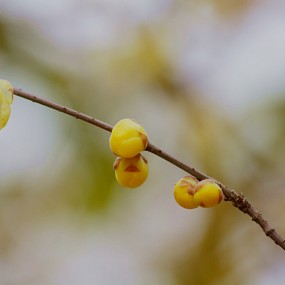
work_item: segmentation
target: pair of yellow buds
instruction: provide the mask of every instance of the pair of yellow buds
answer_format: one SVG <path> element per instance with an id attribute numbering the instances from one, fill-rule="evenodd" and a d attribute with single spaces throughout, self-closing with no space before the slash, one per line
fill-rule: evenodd
<path id="1" fill-rule="evenodd" d="M 4 128 L 6 125 L 9 119 L 11 111 L 10 105 L 12 104 L 13 100 L 13 88 L 11 84 L 11 83 L 6 80 L 2 79 L 0 79 L 0 129 Z"/>
<path id="2" fill-rule="evenodd" d="M 147 160 L 139 153 L 144 150 L 145 150 L 148 144 L 148 136 L 143 127 L 138 124 L 134 121 L 130 119 L 122 119 L 113 127 L 109 141 L 110 148 L 114 154 L 118 156 L 115 161 L 113 166 L 115 171 L 115 175 L 116 179 L 120 185 L 130 188 L 135 188 L 139 186 L 144 183 L 148 176 L 148 165 Z"/>
<path id="3" fill-rule="evenodd" d="M 195 177 L 189 176 L 185 176 L 176 183 L 174 187 L 174 196 L 177 203 L 182 207 L 188 209 L 193 209 L 199 207 L 207 208 L 215 206 L 220 203 L 223 199 L 223 193 L 219 185 L 211 179 L 206 179 L 199 182 Z"/>

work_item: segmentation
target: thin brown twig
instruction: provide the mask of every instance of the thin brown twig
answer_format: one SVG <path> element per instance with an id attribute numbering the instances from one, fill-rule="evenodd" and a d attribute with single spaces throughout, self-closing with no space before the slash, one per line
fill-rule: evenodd
<path id="1" fill-rule="evenodd" d="M 87 115 L 72 109 L 50 101 L 35 96 L 23 91 L 20 89 L 15 89 L 14 87 L 14 94 L 18 96 L 29 100 L 45 106 L 58 111 L 69 115 L 73 117 L 94 125 L 107 131 L 111 132 L 112 130 L 112 126 L 106 123 Z"/>
<path id="2" fill-rule="evenodd" d="M 214 179 L 216 183 L 220 186 L 223 191 L 226 200 L 232 202 L 233 206 L 234 206 L 244 213 L 250 216 L 254 222 L 256 222 L 260 226 L 264 233 L 283 249 L 285 250 L 285 242 L 284 238 L 276 232 L 274 228 L 270 226 L 259 211 L 253 207 L 249 201 L 242 195 L 224 185 L 224 184 L 209 176 L 186 164 L 162 150 L 153 144 L 149 143 L 146 150 L 158 156 L 174 165 L 195 177 L 199 180 L 201 180 L 209 178 Z M 35 96 L 23 91 L 20 89 L 14 89 L 14 94 L 21 97 L 69 115 L 73 117 L 94 125 L 107 131 L 112 132 L 112 126 L 95 118 L 69 108 Z"/>

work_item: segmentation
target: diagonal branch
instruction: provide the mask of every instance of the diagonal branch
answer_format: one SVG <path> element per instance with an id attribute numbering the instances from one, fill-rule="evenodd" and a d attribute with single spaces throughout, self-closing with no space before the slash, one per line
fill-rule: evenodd
<path id="1" fill-rule="evenodd" d="M 217 184 L 221 187 L 225 196 L 225 200 L 232 202 L 233 206 L 234 206 L 244 213 L 250 216 L 254 222 L 255 222 L 260 226 L 264 233 L 283 249 L 285 250 L 285 239 L 280 235 L 276 231 L 273 227 L 269 225 L 260 212 L 252 206 L 250 202 L 242 195 L 229 188 L 220 182 L 214 179 Z M 23 91 L 20 89 L 14 89 L 14 94 L 18 96 L 37 103 L 53 109 L 71 116 L 91 124 L 110 132 L 112 131 L 112 126 L 108 124 L 97 119 L 77 111 L 52 102 L 35 96 Z M 190 174 L 194 176 L 199 180 L 210 178 L 212 178 L 205 174 L 186 164 L 162 150 L 153 144 L 149 143 L 146 150 L 158 156 L 174 165 Z"/>

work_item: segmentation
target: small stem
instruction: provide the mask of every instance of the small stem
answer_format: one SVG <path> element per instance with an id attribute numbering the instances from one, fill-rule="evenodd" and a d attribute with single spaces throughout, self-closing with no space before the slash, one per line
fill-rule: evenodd
<path id="1" fill-rule="evenodd" d="M 201 172 L 177 159 L 149 142 L 147 149 L 146 150 L 158 156 L 174 165 L 195 177 L 199 180 L 210 178 L 214 180 L 221 188 L 227 201 L 231 201 L 234 206 L 244 213 L 250 216 L 254 222 L 255 222 L 260 226 L 264 233 L 283 249 L 285 250 L 285 240 L 277 233 L 275 229 L 271 227 L 258 210 L 255 209 L 243 195 L 236 192 L 215 179 Z M 53 109 L 71 116 L 96 126 L 110 132 L 112 131 L 112 126 L 108 124 L 97 119 L 77 111 L 52 102 L 35 96 L 23 91 L 20 89 L 14 89 L 14 94 L 21 97 Z"/>
<path id="2" fill-rule="evenodd" d="M 112 126 L 106 123 L 87 115 L 72 109 L 52 102 L 35 96 L 23 91 L 20 89 L 15 89 L 14 87 L 14 94 L 18 96 L 29 100 L 45 106 L 58 111 L 69 115 L 75 118 L 86 122 L 94 125 L 107 131 L 111 132 L 112 130 Z"/>

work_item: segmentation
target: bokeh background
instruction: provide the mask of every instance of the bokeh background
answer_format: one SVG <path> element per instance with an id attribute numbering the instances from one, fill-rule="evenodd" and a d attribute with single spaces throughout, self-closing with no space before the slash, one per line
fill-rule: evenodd
<path id="1" fill-rule="evenodd" d="M 125 117 L 134 118 L 145 127 L 153 143 L 193 166 L 220 180 L 232 188 L 245 194 L 252 203 L 281 234 L 285 237 L 285 130 L 285 2 L 281 0 L 187 0 L 127 0 L 123 1 L 111 0 L 0 0 L 0 78 L 8 79 L 16 87 L 83 112 L 111 124 Z M 115 182 L 112 166 L 114 158 L 108 147 L 109 133 L 90 125 L 15 96 L 10 121 L 0 135 L 0 285 L 52 285 L 70 284 L 138 285 L 151 284 L 178 285 L 264 285 L 285 283 L 284 252 L 265 236 L 258 226 L 229 203 L 224 203 L 213 209 L 197 209 L 188 211 L 179 207 L 173 200 L 172 187 L 185 173 L 162 159 L 146 153 L 150 168 L 149 180 L 137 190 L 124 189 Z"/>

